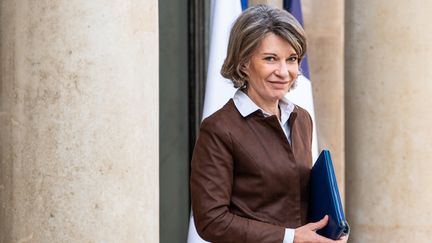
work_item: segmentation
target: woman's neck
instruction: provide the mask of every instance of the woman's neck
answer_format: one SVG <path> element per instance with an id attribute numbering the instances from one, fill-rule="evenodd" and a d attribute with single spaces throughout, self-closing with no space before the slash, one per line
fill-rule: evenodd
<path id="1" fill-rule="evenodd" d="M 280 113 L 278 105 L 279 104 L 279 100 L 268 100 L 264 99 L 255 92 L 247 90 L 245 92 L 254 103 L 262 109 L 262 110 L 271 115 L 276 115 L 280 120 Z"/>

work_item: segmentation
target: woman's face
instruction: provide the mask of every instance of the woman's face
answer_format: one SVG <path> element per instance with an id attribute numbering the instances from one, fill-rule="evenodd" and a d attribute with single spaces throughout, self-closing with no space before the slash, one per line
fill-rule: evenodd
<path id="1" fill-rule="evenodd" d="M 250 98 L 256 102 L 275 102 L 281 99 L 287 93 L 297 77 L 299 71 L 298 56 L 292 46 L 286 41 L 280 37 L 272 33 L 268 33 L 265 37 L 244 67 L 245 73 L 249 76 L 247 92 Z"/>

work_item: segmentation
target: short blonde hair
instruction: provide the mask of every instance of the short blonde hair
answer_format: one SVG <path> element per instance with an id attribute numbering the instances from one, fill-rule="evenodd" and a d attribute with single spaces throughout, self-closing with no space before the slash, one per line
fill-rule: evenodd
<path id="1" fill-rule="evenodd" d="M 264 38 L 269 33 L 273 33 L 287 41 L 293 48 L 298 56 L 298 62 L 300 63 L 306 52 L 306 36 L 304 30 L 300 24 L 291 14 L 284 10 L 265 5 L 256 5 L 245 10 L 236 20 L 231 30 L 230 35 L 226 58 L 222 67 L 221 72 L 222 76 L 231 80 L 236 88 L 246 86 L 248 78 L 246 74 L 242 69 Z"/>

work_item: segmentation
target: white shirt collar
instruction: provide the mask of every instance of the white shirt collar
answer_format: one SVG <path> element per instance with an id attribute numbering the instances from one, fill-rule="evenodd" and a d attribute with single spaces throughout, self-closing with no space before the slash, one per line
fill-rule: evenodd
<path id="1" fill-rule="evenodd" d="M 234 95 L 233 100 L 235 105 L 237 109 L 243 117 L 245 117 L 258 110 L 261 110 L 264 114 L 266 116 L 271 116 L 253 102 L 244 92 L 239 89 L 238 89 Z M 289 118 L 290 114 L 294 111 L 295 105 L 285 97 L 283 97 L 279 102 L 279 107 L 281 111 L 281 119 L 280 123 L 285 124 Z"/>

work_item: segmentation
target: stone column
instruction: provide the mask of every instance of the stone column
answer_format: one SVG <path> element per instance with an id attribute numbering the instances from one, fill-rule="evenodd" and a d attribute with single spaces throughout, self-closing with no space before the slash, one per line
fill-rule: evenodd
<path id="1" fill-rule="evenodd" d="M 85 0 L 70 1 L 50 0 L 37 1 L 21 0 L 5 0 L 1 2 L 0 22 L 1 26 L 0 41 L 1 68 L 0 109 L 0 204 L 0 242 L 159 242 L 158 130 L 158 8 L 156 0 L 89 1 Z"/>
<path id="2" fill-rule="evenodd" d="M 432 105 L 432 34 L 430 30 L 432 1 L 375 1 L 371 0 L 359 1 L 347 1 L 346 29 L 346 133 L 348 218 L 353 230 L 350 242 L 367 242 L 371 243 L 394 242 L 432 242 L 432 206 L 432 165 L 431 161 L 432 149 L 431 129 L 432 119 L 431 109 Z"/>
<path id="3" fill-rule="evenodd" d="M 319 149 L 329 149 L 332 153 L 332 158 L 339 187 L 341 198 L 344 199 L 345 183 L 345 171 L 344 106 L 344 0 L 328 0 L 324 1 L 304 0 L 302 6 L 305 28 L 308 37 L 309 45 L 308 53 L 311 81 L 312 81 L 314 102 L 316 118 L 315 128 L 317 129 Z"/>

